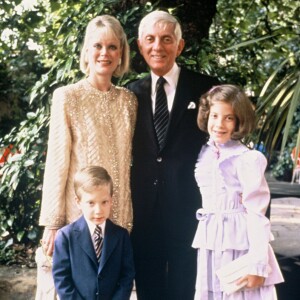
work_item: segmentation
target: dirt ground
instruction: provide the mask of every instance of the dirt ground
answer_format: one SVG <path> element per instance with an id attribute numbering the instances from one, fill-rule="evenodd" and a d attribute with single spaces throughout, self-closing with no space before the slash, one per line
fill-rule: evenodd
<path id="1" fill-rule="evenodd" d="M 24 267 L 24 268 L 16 266 L 4 266 L 0 265 L 0 300 L 34 300 L 35 296 L 36 286 L 36 268 L 32 268 Z"/>
<path id="2" fill-rule="evenodd" d="M 4 266 L 0 265 L 0 300 L 35 300 L 36 284 L 36 268 L 12 266 Z M 277 285 L 278 300 L 295 300 L 299 299 L 300 289 L 299 283 L 300 273 L 300 256 L 291 258 L 283 257 L 279 255 L 278 260 L 284 275 L 285 283 Z M 130 300 L 137 300 L 135 291 L 133 291 Z"/>
<path id="3" fill-rule="evenodd" d="M 26 267 L 23 268 L 18 266 L 6 266 L 0 265 L 0 300 L 34 300 L 36 291 L 36 279 L 37 273 L 36 268 L 32 268 Z M 130 300 L 137 300 L 136 291 L 135 293 L 135 287 L 131 295 Z"/>

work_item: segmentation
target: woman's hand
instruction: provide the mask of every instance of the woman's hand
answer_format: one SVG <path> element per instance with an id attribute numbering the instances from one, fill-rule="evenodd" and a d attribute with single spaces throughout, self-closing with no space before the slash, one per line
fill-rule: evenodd
<path id="1" fill-rule="evenodd" d="M 57 230 L 58 229 L 51 229 L 45 228 L 42 239 L 42 247 L 44 251 L 44 253 L 48 256 L 52 256 L 54 248 L 54 241 L 56 236 Z"/>
<path id="2" fill-rule="evenodd" d="M 243 283 L 247 282 L 248 283 L 244 286 L 247 288 L 252 288 L 252 289 L 261 287 L 264 283 L 265 279 L 265 277 L 263 277 L 255 275 L 247 275 L 237 280 L 236 284 L 239 285 L 243 284 Z"/>

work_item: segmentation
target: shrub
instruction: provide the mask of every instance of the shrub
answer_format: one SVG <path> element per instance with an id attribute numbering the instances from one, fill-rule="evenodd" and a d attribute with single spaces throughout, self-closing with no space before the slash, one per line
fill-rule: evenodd
<path id="1" fill-rule="evenodd" d="M 0 253 L 0 260 L 4 260 L 9 259 L 13 252 L 9 246 L 13 245 L 14 243 L 37 244 L 40 237 L 40 229 L 37 222 L 40 208 L 41 192 L 41 187 L 45 161 L 45 156 L 48 116 L 43 109 L 39 109 L 34 113 L 28 113 L 26 120 L 22 122 L 18 130 L 15 128 L 5 137 L 0 139 L 0 147 L 3 148 L 9 144 L 13 144 L 13 148 L 7 160 L 1 169 L 0 177 L 1 181 L 0 194 L 0 233 L 1 237 L 0 248 L 2 249 Z"/>

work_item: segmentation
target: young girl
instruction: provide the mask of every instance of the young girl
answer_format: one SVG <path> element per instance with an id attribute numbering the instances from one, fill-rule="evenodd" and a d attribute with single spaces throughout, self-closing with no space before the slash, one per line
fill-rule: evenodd
<path id="1" fill-rule="evenodd" d="M 195 175 L 202 197 L 202 208 L 197 211 L 198 227 L 194 240 L 193 247 L 198 249 L 198 266 L 195 299 L 200 300 L 210 299 L 217 300 L 237 299 L 244 300 L 277 299 L 274 284 L 284 281 L 273 251 L 269 243 L 271 239 L 270 221 L 264 216 L 270 200 L 269 190 L 264 174 L 267 163 L 266 158 L 258 151 L 249 149 L 239 141 L 253 130 L 255 123 L 254 110 L 250 101 L 242 90 L 232 85 L 220 85 L 213 88 L 201 97 L 198 118 L 198 125 L 200 129 L 209 133 L 210 137 L 206 145 L 202 148 L 196 164 Z M 229 294 L 224 291 L 223 286 L 216 274 L 218 270 L 239 257 L 246 254 L 249 258 L 246 265 L 247 273 L 233 283 L 244 287 L 234 292 Z"/>

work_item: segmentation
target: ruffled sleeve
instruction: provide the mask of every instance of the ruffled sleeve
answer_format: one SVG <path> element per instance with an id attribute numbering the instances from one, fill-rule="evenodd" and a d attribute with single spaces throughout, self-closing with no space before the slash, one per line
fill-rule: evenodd
<path id="1" fill-rule="evenodd" d="M 237 175 L 242 187 L 242 202 L 246 209 L 247 226 L 247 230 L 249 245 L 249 254 L 253 263 L 249 273 L 266 277 L 268 276 L 268 247 L 271 235 L 269 220 L 264 216 L 270 200 L 270 192 L 264 174 L 267 164 L 266 158 L 259 152 L 255 150 L 245 152 L 242 156 L 237 167 Z"/>

